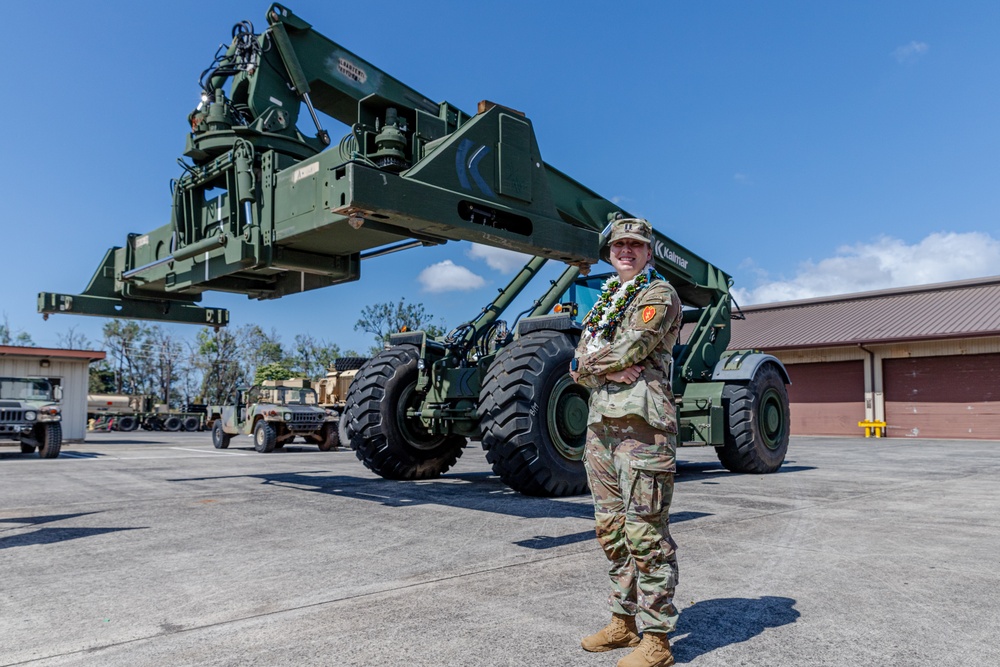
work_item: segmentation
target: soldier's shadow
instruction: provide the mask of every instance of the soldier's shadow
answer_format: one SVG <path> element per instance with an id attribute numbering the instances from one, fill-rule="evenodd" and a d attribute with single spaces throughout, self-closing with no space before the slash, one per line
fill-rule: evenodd
<path id="1" fill-rule="evenodd" d="M 671 644 L 672 651 L 678 663 L 687 663 L 701 655 L 728 645 L 744 642 L 761 633 L 767 628 L 776 627 L 795 622 L 801 614 L 794 608 L 796 600 L 786 597 L 764 596 L 758 599 L 744 598 L 724 598 L 700 601 L 682 610 Z"/>

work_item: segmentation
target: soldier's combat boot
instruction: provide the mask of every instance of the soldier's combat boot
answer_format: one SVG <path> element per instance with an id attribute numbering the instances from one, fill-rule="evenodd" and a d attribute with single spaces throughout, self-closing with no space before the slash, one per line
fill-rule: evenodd
<path id="1" fill-rule="evenodd" d="M 639 646 L 640 641 L 634 616 L 614 613 L 610 623 L 599 631 L 584 638 L 581 642 L 582 649 L 591 652 L 602 652 L 620 648 Z"/>
<path id="2" fill-rule="evenodd" d="M 670 667 L 676 663 L 670 649 L 669 642 L 666 634 L 645 632 L 642 637 L 641 643 L 628 655 L 619 660 L 616 667 Z"/>

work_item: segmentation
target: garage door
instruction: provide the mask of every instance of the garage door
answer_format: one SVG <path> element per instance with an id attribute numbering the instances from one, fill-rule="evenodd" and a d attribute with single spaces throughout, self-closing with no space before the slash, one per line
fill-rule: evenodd
<path id="1" fill-rule="evenodd" d="M 1000 354 L 969 355 L 889 359 L 883 360 L 883 371 L 886 407 L 887 436 L 892 437 L 960 438 L 965 439 L 1000 439 Z"/>
<path id="2" fill-rule="evenodd" d="M 796 435 L 847 435 L 856 436 L 864 433 L 856 424 L 865 419 L 864 370 L 863 362 L 859 360 L 841 362 L 790 364 L 786 366 L 792 384 L 788 387 L 791 416 L 791 434 Z"/>

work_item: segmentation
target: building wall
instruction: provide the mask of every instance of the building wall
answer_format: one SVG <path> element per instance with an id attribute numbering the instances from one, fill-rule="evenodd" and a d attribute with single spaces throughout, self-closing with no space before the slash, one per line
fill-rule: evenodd
<path id="1" fill-rule="evenodd" d="M 864 430 L 856 424 L 862 420 L 885 420 L 887 437 L 920 437 L 1000 440 L 1000 399 L 997 376 L 1000 371 L 1000 336 L 992 337 L 885 344 L 870 344 L 825 348 L 789 350 L 768 350 L 785 364 L 793 384 L 789 388 L 793 435 L 862 435 Z"/>
<path id="2" fill-rule="evenodd" d="M 41 367 L 39 358 L 24 358 L 13 356 L 1 356 L 0 361 L 0 376 L 44 377 L 62 386 L 63 393 L 62 402 L 62 428 L 64 441 L 73 442 L 83 442 L 86 431 L 86 407 L 89 376 L 89 362 L 85 359 L 49 359 L 50 365 L 46 368 Z"/>

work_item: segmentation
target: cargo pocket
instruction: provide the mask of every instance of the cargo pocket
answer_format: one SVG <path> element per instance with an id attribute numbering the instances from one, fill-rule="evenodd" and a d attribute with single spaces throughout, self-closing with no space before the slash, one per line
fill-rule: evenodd
<path id="1" fill-rule="evenodd" d="M 674 453 L 670 452 L 644 454 L 633 460 L 630 465 L 633 470 L 651 473 L 676 473 L 676 457 Z"/>
<path id="2" fill-rule="evenodd" d="M 665 431 L 652 428 L 642 420 L 636 420 L 636 425 L 629 448 L 629 465 L 632 470 L 654 473 L 676 473 L 676 448 L 674 444 L 676 436 Z"/>
<path id="3" fill-rule="evenodd" d="M 672 498 L 674 482 L 674 477 L 672 473 L 650 471 L 635 469 L 631 486 L 628 505 L 626 510 L 628 515 L 647 520 L 654 520 L 659 518 L 668 511 Z"/>

